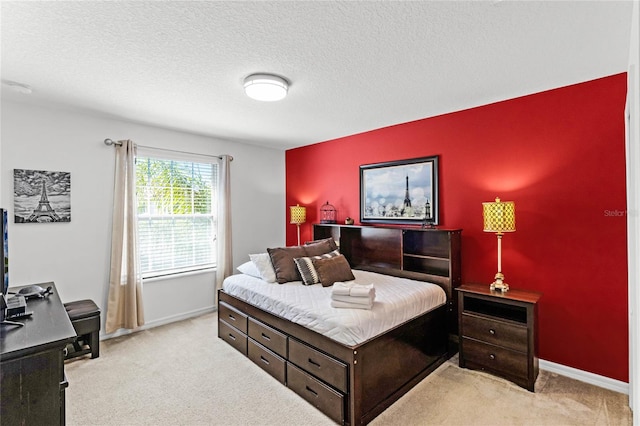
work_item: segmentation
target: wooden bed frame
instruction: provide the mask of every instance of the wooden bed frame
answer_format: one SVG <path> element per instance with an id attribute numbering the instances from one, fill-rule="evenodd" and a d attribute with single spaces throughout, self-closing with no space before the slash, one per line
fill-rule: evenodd
<path id="1" fill-rule="evenodd" d="M 447 294 L 447 304 L 402 324 L 376 337 L 355 346 L 347 346 L 220 291 L 218 295 L 219 322 L 218 335 L 247 356 L 272 375 L 340 424 L 363 425 L 368 423 L 444 362 L 458 350 L 454 343 L 458 339 L 450 333 L 457 329 L 455 289 L 460 283 L 460 230 L 434 230 L 430 229 L 325 225 L 314 225 L 314 239 L 332 237 L 339 242 L 340 249 L 354 269 L 360 269 L 437 283 Z"/>

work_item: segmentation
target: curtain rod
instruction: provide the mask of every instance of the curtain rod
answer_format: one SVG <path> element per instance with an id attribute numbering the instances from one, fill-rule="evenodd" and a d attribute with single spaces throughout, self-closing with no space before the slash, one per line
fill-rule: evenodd
<path id="1" fill-rule="evenodd" d="M 200 154 L 189 152 L 169 149 L 152 147 L 148 146 L 140 145 L 136 145 L 144 148 L 153 149 L 157 150 L 173 152 L 185 154 L 192 154 L 213 157 L 221 159 L 223 157 L 219 155 L 214 155 Z M 122 146 L 122 141 L 115 141 L 109 138 L 104 140 L 105 145 L 110 146 Z M 233 156 L 229 156 L 231 161 L 233 161 Z"/>

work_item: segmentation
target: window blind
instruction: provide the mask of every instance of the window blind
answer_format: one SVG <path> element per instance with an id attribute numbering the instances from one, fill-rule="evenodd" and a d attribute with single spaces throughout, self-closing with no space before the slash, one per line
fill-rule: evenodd
<path id="1" fill-rule="evenodd" d="M 214 267 L 216 258 L 215 241 L 217 195 L 216 191 L 218 170 L 217 164 L 146 156 L 139 156 L 136 160 L 136 169 L 139 249 L 141 270 L 144 277 L 157 276 Z"/>

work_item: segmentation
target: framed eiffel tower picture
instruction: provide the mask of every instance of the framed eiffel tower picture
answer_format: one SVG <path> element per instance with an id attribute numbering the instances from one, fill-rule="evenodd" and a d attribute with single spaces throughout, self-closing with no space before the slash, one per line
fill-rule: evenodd
<path id="1" fill-rule="evenodd" d="M 21 169 L 14 169 L 14 223 L 38 223 L 71 222 L 71 205 L 70 201 L 71 191 L 71 181 L 69 172 L 48 171 Z"/>
<path id="2" fill-rule="evenodd" d="M 360 166 L 360 218 L 362 223 L 386 223 L 435 225 L 439 224 L 438 179 L 438 170 L 439 156 L 425 157 Z"/>

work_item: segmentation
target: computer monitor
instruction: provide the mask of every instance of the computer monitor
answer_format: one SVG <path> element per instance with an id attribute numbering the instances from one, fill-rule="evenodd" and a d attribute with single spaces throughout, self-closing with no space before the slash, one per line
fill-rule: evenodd
<path id="1" fill-rule="evenodd" d="M 7 306 L 11 301 L 8 296 L 9 278 L 8 244 L 8 213 L 6 209 L 0 209 L 0 216 L 2 228 L 2 243 L 0 251 L 0 256 L 3 262 L 2 269 L 2 285 L 0 288 L 0 325 L 5 326 L 16 326 L 21 327 L 25 325 L 19 322 L 9 321 L 6 319 L 7 315 Z M 24 298 L 22 302 L 24 304 Z"/>

